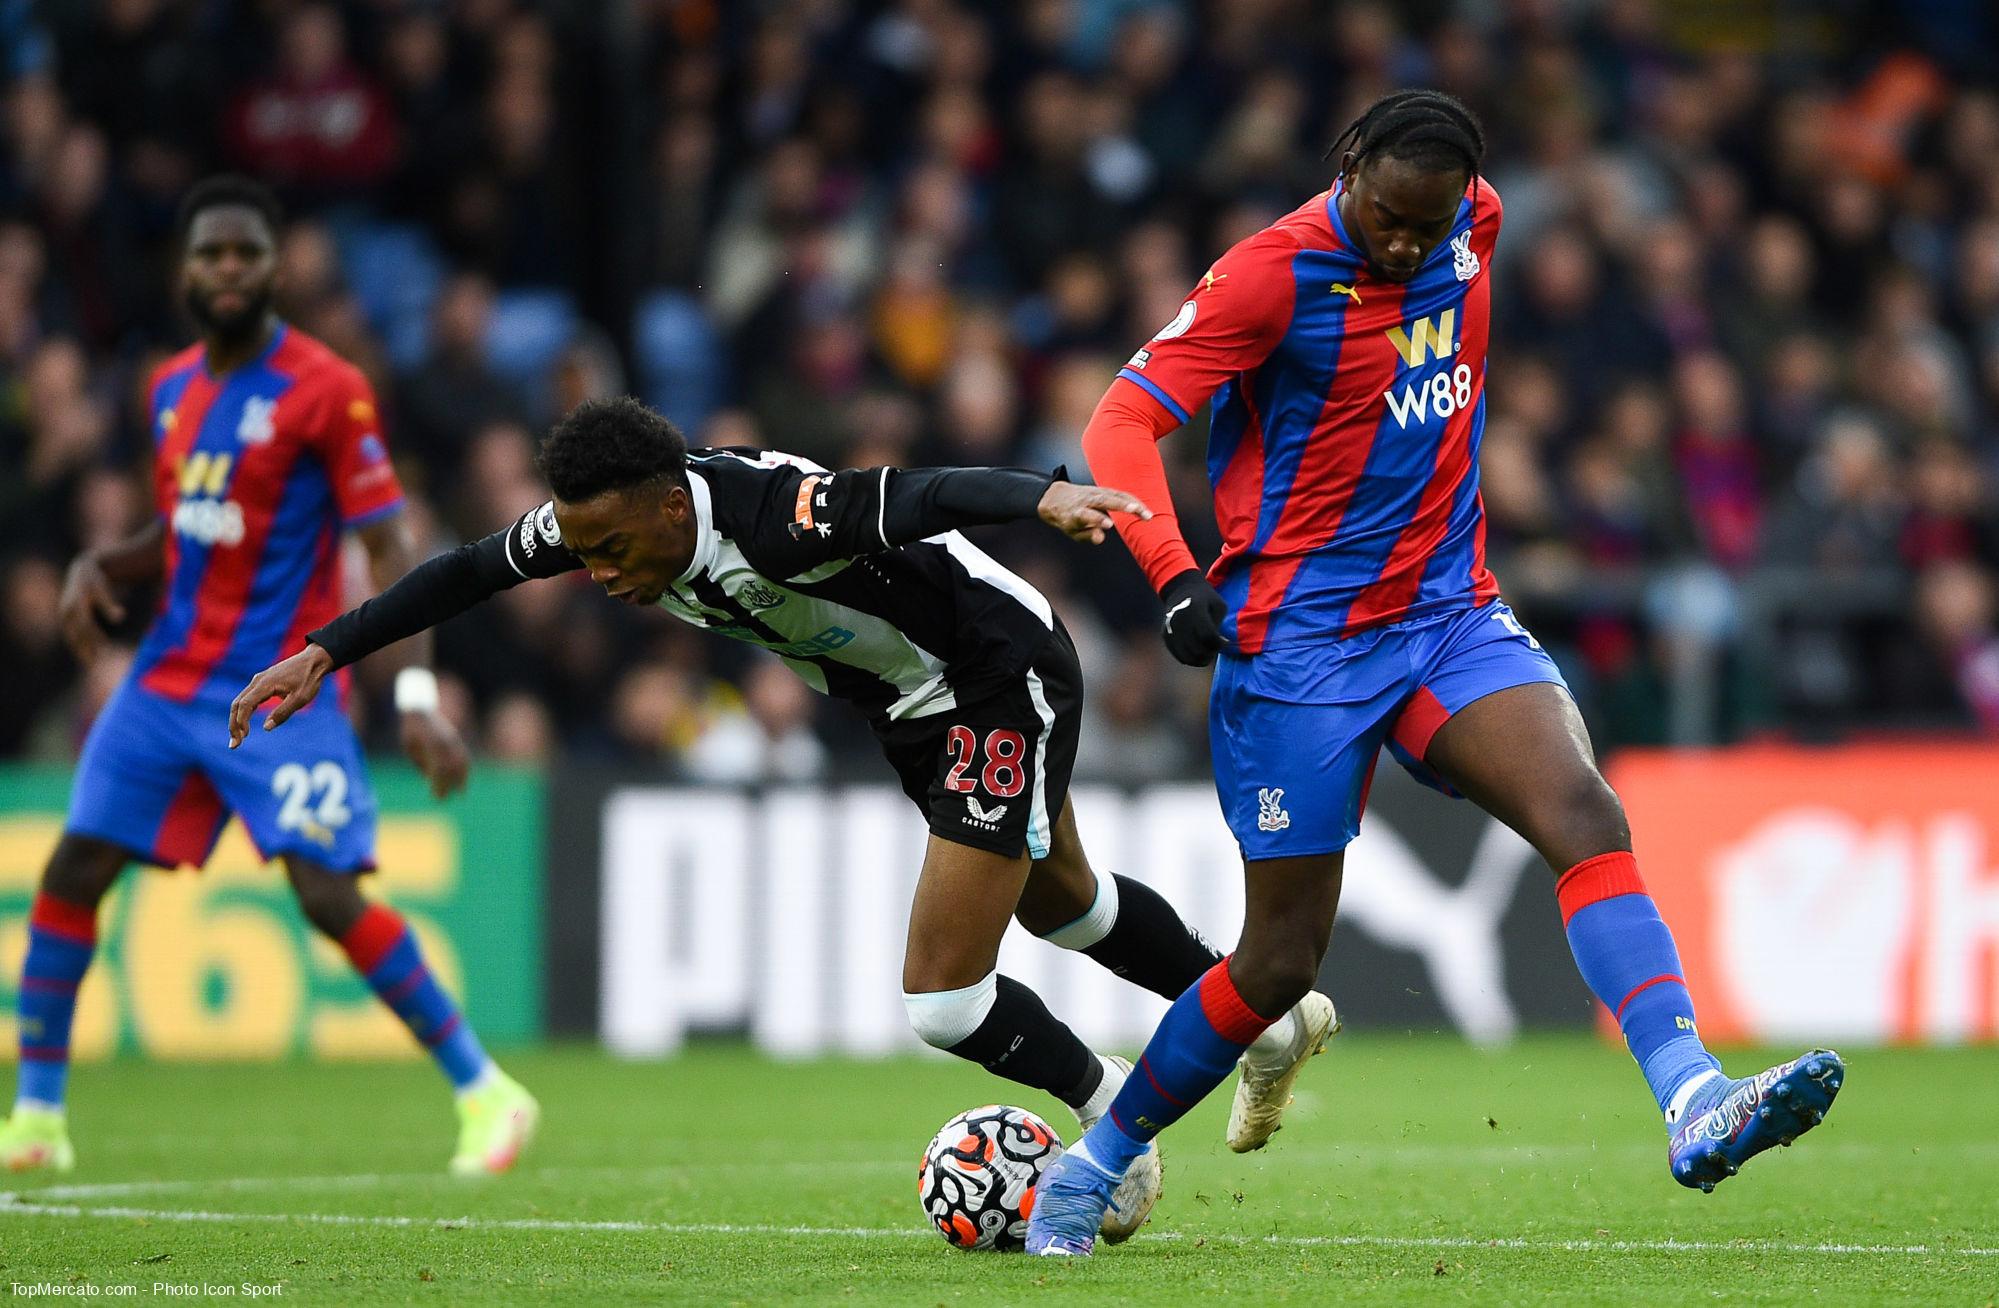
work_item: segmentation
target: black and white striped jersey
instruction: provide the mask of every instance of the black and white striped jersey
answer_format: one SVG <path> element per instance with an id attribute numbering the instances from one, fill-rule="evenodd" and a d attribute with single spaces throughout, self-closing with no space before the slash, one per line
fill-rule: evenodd
<path id="1" fill-rule="evenodd" d="M 1050 638 L 1055 622 L 1047 599 L 950 527 L 1031 517 L 1052 476 L 1008 469 L 826 470 L 794 456 L 769 451 L 690 450 L 686 475 L 696 517 L 696 547 L 690 566 L 663 594 L 658 605 L 686 622 L 771 649 L 819 691 L 851 701 L 876 719 L 899 720 L 940 713 L 998 692 L 1023 675 Z M 342 665 L 527 579 L 551 577 L 585 566 L 563 543 L 552 502 L 521 517 L 511 528 L 425 563 L 379 596 L 309 636 Z"/>

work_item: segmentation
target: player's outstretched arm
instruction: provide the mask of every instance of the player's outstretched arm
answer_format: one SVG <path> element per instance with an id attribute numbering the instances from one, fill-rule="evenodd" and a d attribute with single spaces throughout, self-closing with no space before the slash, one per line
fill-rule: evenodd
<path id="1" fill-rule="evenodd" d="M 1151 510 L 1136 497 L 1122 491 L 1068 482 L 1062 469 L 1050 475 L 1018 468 L 857 469 L 804 476 L 793 492 L 785 487 L 772 505 L 790 519 L 783 526 L 790 539 L 783 563 L 809 566 L 831 558 L 852 557 L 908 544 L 961 528 L 1038 519 L 1080 541 L 1100 544 L 1112 528 L 1114 512 L 1142 520 L 1151 517 Z"/>
<path id="2" fill-rule="evenodd" d="M 1177 661 L 1192 666 L 1208 666 L 1227 643 L 1222 626 L 1228 606 L 1197 566 L 1180 530 L 1177 518 L 1168 507 L 1149 521 L 1119 524 L 1125 543 L 1155 586 L 1165 608 L 1161 637 Z M 1167 478 L 1157 443 L 1178 426 L 1177 420 L 1161 406 L 1142 399 L 1130 387 L 1115 383 L 1100 403 L 1084 433 L 1083 446 L 1094 473 L 1105 482 L 1140 489 L 1170 507 Z"/>
<path id="3" fill-rule="evenodd" d="M 1119 490 L 1058 480 L 1051 484 L 1038 505 L 1038 515 L 1042 521 L 1080 542 L 1102 545 L 1114 526 L 1113 514 L 1126 514 L 1140 521 L 1149 521 L 1153 515 L 1150 509 L 1135 496 Z"/>
<path id="4" fill-rule="evenodd" d="M 247 736 L 250 718 L 257 707 L 273 699 L 279 701 L 264 719 L 263 730 L 272 730 L 313 702 L 326 675 L 334 670 L 332 658 L 323 647 L 308 643 L 304 650 L 257 674 L 232 702 L 229 715 L 230 748 L 237 748 Z"/>
<path id="5" fill-rule="evenodd" d="M 582 567 L 581 560 L 556 541 L 551 510 L 545 506 L 520 518 L 506 530 L 438 556 L 414 568 L 376 596 L 307 635 L 308 645 L 298 654 L 258 674 L 232 702 L 230 714 L 231 747 L 245 739 L 251 715 L 258 706 L 276 697 L 280 702 L 266 718 L 263 729 L 274 729 L 313 700 L 326 673 L 434 626 L 524 580 L 558 575 Z M 548 517 L 548 530 L 542 531 L 542 516 Z"/>

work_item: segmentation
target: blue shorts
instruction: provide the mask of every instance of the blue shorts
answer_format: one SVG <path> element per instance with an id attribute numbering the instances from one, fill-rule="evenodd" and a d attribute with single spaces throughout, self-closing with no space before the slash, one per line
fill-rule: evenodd
<path id="1" fill-rule="evenodd" d="M 1421 761 L 1432 735 L 1449 717 L 1485 695 L 1528 683 L 1567 684 L 1549 656 L 1502 602 L 1386 625 L 1338 641 L 1220 657 L 1210 699 L 1210 735 L 1216 784 L 1224 813 L 1247 861 L 1340 851 L 1357 836 L 1375 763 L 1384 745 L 1418 778 L 1448 794 L 1455 793 Z"/>
<path id="2" fill-rule="evenodd" d="M 377 810 L 358 742 L 331 688 L 277 730 L 266 733 L 257 719 L 239 750 L 228 749 L 228 691 L 204 691 L 188 704 L 167 699 L 127 677 L 107 704 L 89 732 L 76 775 L 65 831 L 105 840 L 159 866 L 204 865 L 232 812 L 242 820 L 252 843 L 264 859 L 295 855 L 332 871 L 357 872 L 373 869 Z"/>

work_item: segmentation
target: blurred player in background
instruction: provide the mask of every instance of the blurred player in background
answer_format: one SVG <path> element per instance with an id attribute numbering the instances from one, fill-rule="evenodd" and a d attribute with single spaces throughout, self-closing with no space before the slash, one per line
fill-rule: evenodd
<path id="1" fill-rule="evenodd" d="M 240 683 L 341 609 L 343 532 L 360 534 L 378 587 L 404 574 L 417 559 L 370 387 L 357 370 L 273 313 L 278 206 L 268 189 L 246 179 L 216 176 L 195 186 L 180 208 L 181 292 L 202 340 L 161 367 L 150 387 L 156 517 L 124 542 L 74 561 L 61 600 L 66 633 L 79 658 L 90 659 L 103 639 L 98 619 L 122 619 L 121 588 L 158 579 L 165 598 L 127 677 L 94 723 L 80 760 L 65 831 L 45 870 L 34 902 L 19 994 L 20 1079 L 13 1113 L 0 1132 L 0 1164 L 12 1170 L 74 1167 L 64 1108 L 72 1017 L 80 984 L 93 957 L 98 906 L 128 862 L 202 866 L 233 812 L 262 857 L 280 859 L 306 918 L 334 942 L 435 1059 L 456 1090 L 461 1127 L 450 1170 L 463 1174 L 505 1171 L 531 1135 L 539 1110 L 529 1094 L 497 1068 L 425 963 L 413 932 L 392 908 L 362 898 L 356 876 L 374 868 L 376 808 L 358 743 L 336 696 L 299 719 L 298 730 L 232 753 L 224 736 L 228 702 Z M 427 638 L 408 645 L 395 687 L 404 747 L 440 797 L 465 783 L 467 751 L 438 709 Z"/>
<path id="2" fill-rule="evenodd" d="M 369 602 L 308 634 L 306 648 L 253 679 L 230 708 L 231 739 L 248 740 L 251 709 L 276 696 L 266 732 L 312 700 L 327 673 L 524 581 L 583 570 L 615 600 L 663 608 L 685 622 L 773 650 L 813 687 L 859 707 L 931 831 L 910 914 L 902 984 L 910 1024 L 925 1042 L 1064 1101 L 1087 1130 L 1128 1080 L 1129 1062 L 1096 1054 L 1027 987 L 995 970 L 1010 918 L 1051 944 L 1081 952 L 1124 979 L 1172 999 L 1212 967 L 1220 955 L 1145 883 L 1091 868 L 1067 797 L 1082 715 L 1081 673 L 1073 643 L 1045 597 L 956 532 L 960 527 L 1037 518 L 1080 540 L 1103 541 L 1113 509 L 1147 512 L 1135 497 L 1016 468 L 826 470 L 779 451 L 687 450 L 675 426 L 633 399 L 623 398 L 583 403 L 550 431 L 540 461 L 556 498 L 504 530 L 427 562 Z M 1091 1233 L 1122 1241 L 1140 1227 L 1161 1191 L 1158 1151 L 1142 1148 L 1091 1220 Z M 1335 1024 L 1328 998 L 1304 993 L 1263 1038 L 1281 1057 L 1308 1058 Z"/>
<path id="3" fill-rule="evenodd" d="M 1336 185 L 1228 251 L 1202 279 L 1173 321 L 1129 361 L 1091 419 L 1084 445 L 1098 480 L 1162 507 L 1171 503 L 1156 443 L 1213 397 L 1209 466 L 1225 549 L 1204 577 L 1168 512 L 1118 525 L 1166 605 L 1164 641 L 1181 662 L 1203 666 L 1221 654 L 1209 707 L 1216 788 L 1245 860 L 1246 918 L 1238 948 L 1174 1003 L 1104 1118 L 1043 1177 L 1030 1223 L 1030 1252 L 1087 1255 L 1105 1198 L 1131 1159 L 1220 1082 L 1259 1033 L 1312 986 L 1330 939 L 1347 844 L 1356 836 L 1376 758 L 1385 744 L 1420 779 L 1474 801 L 1528 839 L 1554 870 L 1568 941 L 1586 983 L 1615 1016 L 1668 1124 L 1670 1172 L 1683 1185 L 1709 1190 L 1753 1155 L 1811 1129 L 1828 1109 L 1845 1072 L 1838 1056 L 1822 1049 L 1744 1080 L 1729 1080 L 1700 1040 L 1675 945 L 1640 878 L 1622 805 L 1599 773 L 1583 721 L 1556 666 L 1503 602 L 1485 562 L 1477 472 L 1490 311 L 1490 265 L 1503 215 L 1499 197 L 1481 175 L 1483 130 L 1460 102 L 1436 92 L 1404 91 L 1380 99 L 1342 135 Z"/>

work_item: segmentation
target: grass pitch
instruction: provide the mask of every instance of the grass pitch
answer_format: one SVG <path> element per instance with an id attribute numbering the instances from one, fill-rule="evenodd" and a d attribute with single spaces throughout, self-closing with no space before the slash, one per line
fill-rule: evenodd
<path id="1" fill-rule="evenodd" d="M 79 1170 L 50 1184 L 0 1179 L 0 1280 L 22 1290 L 46 1282 L 98 1297 L 252 1297 L 287 1303 L 503 1303 L 1178 1304 L 1225 1297 L 1256 1303 L 1772 1303 L 1991 1303 L 1999 1282 L 1999 1050 L 1850 1052 L 1849 1082 L 1828 1122 L 1791 1151 L 1774 1151 L 1708 1197 L 1679 1188 L 1666 1174 L 1662 1130 L 1637 1073 L 1619 1052 L 1588 1038 L 1539 1038 L 1485 1054 L 1447 1040 L 1345 1035 L 1306 1072 L 1291 1123 L 1264 1153 L 1238 1158 L 1221 1144 L 1228 1097 L 1219 1094 L 1165 1136 L 1166 1195 L 1145 1233 L 1084 1263 L 955 1252 L 922 1226 L 913 1194 L 917 1150 L 953 1111 L 999 1098 L 1026 1104 L 1073 1138 L 1073 1119 L 1059 1106 L 950 1059 L 772 1064 L 736 1046 L 700 1049 L 665 1064 L 624 1064 L 583 1048 L 518 1052 L 503 1061 L 544 1101 L 543 1137 L 513 1177 L 458 1183 L 441 1174 L 454 1124 L 443 1088 L 426 1065 L 159 1066 L 128 1062 L 78 1068 L 71 1113 Z M 1732 1054 L 1729 1069 L 1743 1073 L 1780 1055 Z"/>

